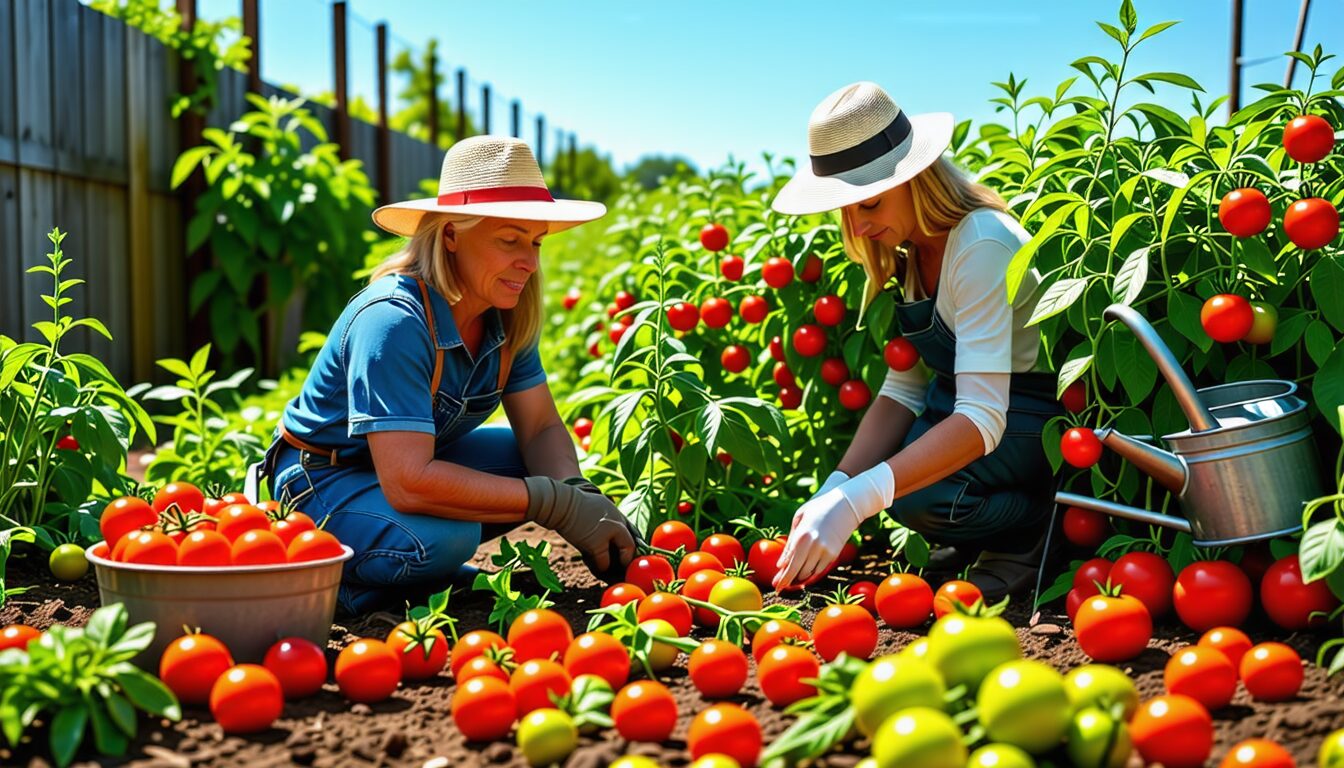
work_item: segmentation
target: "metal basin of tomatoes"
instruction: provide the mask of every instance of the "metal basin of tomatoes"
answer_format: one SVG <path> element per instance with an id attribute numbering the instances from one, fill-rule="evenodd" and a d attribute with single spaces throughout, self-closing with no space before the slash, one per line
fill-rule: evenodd
<path id="1" fill-rule="evenodd" d="M 271 645 L 282 637 L 299 636 L 325 647 L 335 611 L 343 563 L 354 555 L 346 545 L 341 556 L 304 562 L 248 566 L 192 567 L 128 563 L 109 560 L 106 542 L 100 542 L 87 550 L 87 558 L 94 566 L 102 605 L 123 602 L 131 624 L 152 621 L 157 625 L 153 643 L 133 661 L 142 667 L 154 666 L 164 647 L 186 627 L 210 634 L 223 642 L 238 662 L 260 662 Z"/>

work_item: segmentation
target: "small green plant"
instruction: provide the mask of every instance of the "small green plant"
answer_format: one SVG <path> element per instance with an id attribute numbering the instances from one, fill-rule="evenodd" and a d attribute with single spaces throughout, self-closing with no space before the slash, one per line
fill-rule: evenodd
<path id="1" fill-rule="evenodd" d="M 500 552 L 491 556 L 491 561 L 499 570 L 493 573 L 478 573 L 471 589 L 494 593 L 494 604 L 488 621 L 502 632 L 520 615 L 530 610 L 546 608 L 555 604 L 548 599 L 551 594 L 563 592 L 565 588 L 549 565 L 550 544 L 544 541 L 537 544 L 514 542 L 507 538 L 500 538 Z M 513 574 L 522 569 L 530 569 L 544 590 L 541 595 L 528 595 L 513 587 L 511 582 Z"/>
<path id="2" fill-rule="evenodd" d="M 25 650 L 14 648 L 0 653 L 0 726 L 9 745 L 18 747 L 25 731 L 39 719 L 48 725 L 51 755 L 58 767 L 70 764 L 91 729 L 97 752 L 111 756 L 123 756 L 137 732 L 138 711 L 175 721 L 181 718 L 180 706 L 173 694 L 156 678 L 133 665 L 130 660 L 150 645 L 156 629 L 152 621 L 129 627 L 125 606 L 118 603 L 95 610 L 84 629 L 55 625 Z"/>
<path id="3" fill-rule="evenodd" d="M 1335 467 L 1335 475 L 1338 479 L 1335 493 L 1313 500 L 1306 505 L 1303 516 L 1304 533 L 1300 542 L 1299 557 L 1303 581 L 1309 583 L 1324 579 L 1336 597 L 1344 601 L 1344 449 L 1341 449 Z M 1327 666 L 1326 659 L 1331 658 L 1327 668 L 1332 675 L 1344 669 L 1344 637 L 1335 637 L 1323 643 L 1318 652 L 1317 665 Z M 1335 623 L 1344 612 L 1343 606 L 1334 611 L 1328 619 Z M 1333 514 L 1313 523 L 1311 519 L 1324 509 Z M 1340 406 L 1336 415 L 1344 432 L 1344 406 Z"/>
<path id="4" fill-rule="evenodd" d="M 35 534 L 31 528 L 17 527 L 5 530 L 0 530 L 0 608 L 6 603 L 9 597 L 28 591 L 32 587 L 8 587 L 5 577 L 5 569 L 13 544 L 17 542 L 35 543 Z"/>

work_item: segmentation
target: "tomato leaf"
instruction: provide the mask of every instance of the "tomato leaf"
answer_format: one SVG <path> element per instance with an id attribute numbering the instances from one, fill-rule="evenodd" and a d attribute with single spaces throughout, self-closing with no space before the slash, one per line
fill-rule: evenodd
<path id="1" fill-rule="evenodd" d="M 1333 516 L 1313 524 L 1304 533 L 1300 543 L 1299 557 L 1303 581 L 1309 583 L 1325 578 L 1337 570 L 1344 561 L 1344 523 Z"/>
<path id="2" fill-rule="evenodd" d="M 1112 290 L 1112 296 L 1115 302 L 1128 306 L 1140 295 L 1147 281 L 1148 273 L 1150 247 L 1145 246 L 1132 252 L 1124 261 L 1116 275 Z"/>
<path id="3" fill-rule="evenodd" d="M 63 767 L 69 765 L 83 740 L 85 727 L 88 720 L 88 713 L 82 703 L 67 705 L 58 711 L 52 723 L 49 742 L 53 757 L 57 765 Z"/>
<path id="4" fill-rule="evenodd" d="M 1338 413 L 1341 406 L 1344 406 L 1344 344 L 1336 347 L 1313 377 L 1312 386 L 1315 402 L 1322 414 Z M 1344 431 L 1344 425 L 1334 420 L 1328 420 L 1338 430 Z"/>
<path id="5" fill-rule="evenodd" d="M 1066 310 L 1081 298 L 1089 283 L 1088 278 L 1065 278 L 1050 284 L 1039 300 L 1031 316 L 1027 322 L 1028 326 L 1034 325 Z"/>

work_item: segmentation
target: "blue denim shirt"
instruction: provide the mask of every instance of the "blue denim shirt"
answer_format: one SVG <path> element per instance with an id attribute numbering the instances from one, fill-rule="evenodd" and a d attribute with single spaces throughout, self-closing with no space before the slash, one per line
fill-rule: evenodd
<path id="1" fill-rule="evenodd" d="M 378 431 L 413 431 L 434 434 L 439 450 L 482 424 L 498 408 L 503 394 L 525 390 L 547 380 L 535 345 L 518 352 L 513 361 L 503 390 L 497 388 L 500 360 L 505 338 L 501 315 L 493 308 L 484 316 L 485 330 L 480 348 L 474 359 L 462 340 L 447 300 L 430 285 L 429 292 L 435 326 L 432 335 L 418 285 L 412 276 L 390 274 L 370 284 L 351 299 L 333 327 L 298 395 L 288 403 L 282 418 L 288 431 L 319 448 L 336 448 L 342 461 L 368 459 L 367 434 Z M 439 391 L 430 395 L 436 347 L 445 351 Z"/>

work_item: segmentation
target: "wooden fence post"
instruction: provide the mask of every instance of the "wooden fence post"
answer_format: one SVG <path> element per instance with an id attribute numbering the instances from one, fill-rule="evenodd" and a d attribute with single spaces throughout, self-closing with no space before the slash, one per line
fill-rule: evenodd
<path id="1" fill-rule="evenodd" d="M 437 85 L 437 52 L 432 46 L 429 52 L 428 67 L 429 88 L 428 99 L 428 119 L 429 141 L 431 145 L 437 149 L 439 145 L 439 137 L 440 133 Z"/>
<path id="2" fill-rule="evenodd" d="M 466 72 L 464 68 L 459 68 L 456 72 L 457 128 L 454 140 L 459 141 L 466 137 L 467 131 L 466 104 Z"/>
<path id="3" fill-rule="evenodd" d="M 179 187 L 178 200 L 185 249 L 185 233 L 194 214 L 197 200 L 205 191 L 203 172 L 195 172 Z M 192 316 L 186 303 L 182 320 L 186 328 L 187 355 L 210 341 L 211 337 L 209 318 L 204 311 Z M 205 124 L 204 117 L 195 110 L 186 110 L 178 120 L 179 152 L 200 145 Z M 187 294 L 198 277 L 211 267 L 211 254 L 206 246 L 187 254 L 183 278 L 186 284 L 181 289 Z M 178 86 L 181 93 L 193 93 L 198 86 L 192 62 L 178 56 Z M 197 14 L 197 0 L 177 0 L 176 7 L 182 19 L 182 28 L 189 32 L 193 29 Z M 137 349 L 135 364 L 138 377 L 147 379 L 155 375 L 151 370 L 141 377 L 140 370 L 144 363 Z M 133 217 L 132 224 L 133 240 L 136 226 L 141 223 Z M 129 71 L 128 77 L 138 76 Z"/>
<path id="4" fill-rule="evenodd" d="M 521 138 L 521 106 L 519 101 L 515 99 L 511 104 L 511 136 L 515 138 Z"/>
<path id="5" fill-rule="evenodd" d="M 482 108 L 483 118 L 482 123 L 483 129 L 483 133 L 487 135 L 491 134 L 491 87 L 487 84 L 482 86 Z"/>
<path id="6" fill-rule="evenodd" d="M 337 0 L 332 4 L 333 20 L 333 49 L 335 108 L 334 118 L 335 124 L 335 139 L 338 145 L 340 158 L 345 161 L 351 158 L 350 139 L 350 121 L 348 109 L 347 68 L 347 7 L 346 0 Z"/>
<path id="7" fill-rule="evenodd" d="M 377 184 L 381 202 L 385 204 L 392 202 L 391 177 L 390 129 L 388 123 L 387 31 L 387 23 L 379 23 L 376 27 L 376 45 L 378 112 L 379 119 L 376 140 Z"/>
<path id="8" fill-rule="evenodd" d="M 260 70 L 259 8 L 258 4 L 259 0 L 243 0 L 242 11 L 243 35 L 249 38 L 252 42 L 250 47 L 248 69 L 248 87 L 251 92 L 261 94 L 263 83 Z"/>

